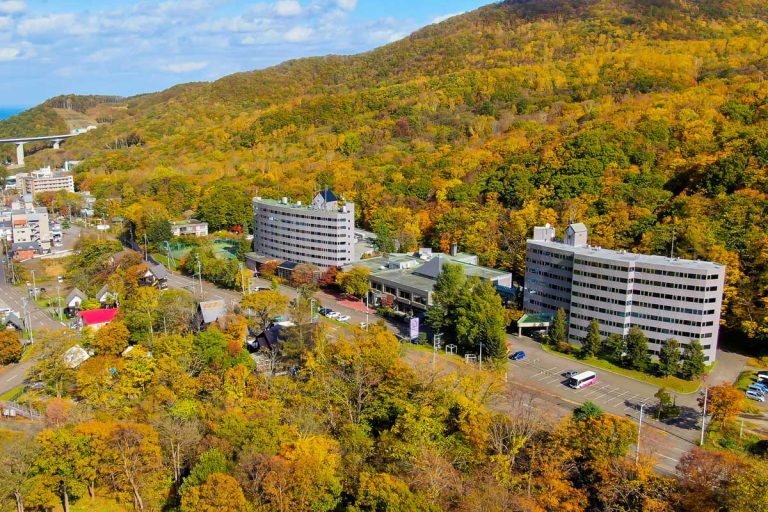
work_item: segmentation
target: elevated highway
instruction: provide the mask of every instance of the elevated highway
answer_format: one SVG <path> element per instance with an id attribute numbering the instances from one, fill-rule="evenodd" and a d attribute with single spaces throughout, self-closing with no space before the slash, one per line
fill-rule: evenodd
<path id="1" fill-rule="evenodd" d="M 9 144 L 16 144 L 17 148 L 17 166 L 23 166 L 25 157 L 24 148 L 24 144 L 35 142 L 53 142 L 53 148 L 58 149 L 62 141 L 80 134 L 76 133 L 73 133 L 71 134 L 53 135 L 33 137 L 23 137 L 0 139 L 0 144 L 8 143 Z"/>

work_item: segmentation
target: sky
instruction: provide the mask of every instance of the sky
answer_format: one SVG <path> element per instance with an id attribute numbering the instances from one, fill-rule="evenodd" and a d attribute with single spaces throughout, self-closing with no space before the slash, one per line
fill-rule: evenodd
<path id="1" fill-rule="evenodd" d="M 103 94 L 127 96 L 161 90 L 179 83 L 213 80 L 232 73 L 268 67 L 289 59 L 317 55 L 359 53 L 399 39 L 424 26 L 476 8 L 492 0 L 279 0 L 257 1 L 224 0 L 0 0 L 0 106 L 30 107 L 59 94 Z"/>

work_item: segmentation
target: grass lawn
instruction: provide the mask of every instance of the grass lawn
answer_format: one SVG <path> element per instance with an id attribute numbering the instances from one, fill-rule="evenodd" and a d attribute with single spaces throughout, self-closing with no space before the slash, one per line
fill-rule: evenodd
<path id="1" fill-rule="evenodd" d="M 0 401 L 11 401 L 19 396 L 24 390 L 25 386 L 22 384 L 8 391 L 0 396 Z"/>
<path id="2" fill-rule="evenodd" d="M 689 381 L 675 377 L 657 377 L 638 371 L 623 368 L 605 360 L 594 357 L 583 359 L 556 351 L 547 345 L 541 344 L 542 348 L 547 351 L 558 356 L 616 373 L 637 380 L 651 384 L 660 388 L 663 387 L 668 390 L 683 394 L 689 394 L 695 392 L 699 389 L 701 383 L 699 380 Z"/>
<path id="3" fill-rule="evenodd" d="M 752 370 L 748 370 L 740 373 L 739 377 L 735 383 L 735 387 L 743 391 L 746 391 L 747 387 L 755 382 L 757 375 L 757 371 Z"/>

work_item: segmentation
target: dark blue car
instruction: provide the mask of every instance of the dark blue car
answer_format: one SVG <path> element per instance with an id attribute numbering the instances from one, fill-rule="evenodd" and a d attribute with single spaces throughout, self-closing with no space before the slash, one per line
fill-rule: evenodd
<path id="1" fill-rule="evenodd" d="M 508 357 L 512 360 L 520 360 L 525 358 L 526 356 L 525 352 L 521 351 L 517 351 Z"/>

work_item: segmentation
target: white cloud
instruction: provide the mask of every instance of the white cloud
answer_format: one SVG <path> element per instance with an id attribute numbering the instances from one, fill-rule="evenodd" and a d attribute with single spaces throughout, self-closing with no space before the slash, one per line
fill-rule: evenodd
<path id="1" fill-rule="evenodd" d="M 16 0 L 7 0 L 3 1 L 0 1 L 0 13 L 5 14 L 18 14 L 24 12 L 26 9 L 26 5 L 24 1 Z"/>
<path id="2" fill-rule="evenodd" d="M 7 30 L 11 29 L 14 25 L 13 19 L 7 16 L 0 16 L 0 30 Z"/>
<path id="3" fill-rule="evenodd" d="M 288 17 L 299 16 L 303 13 L 302 5 L 296 0 L 278 0 L 275 5 L 275 12 L 280 16 Z"/>
<path id="4" fill-rule="evenodd" d="M 160 67 L 163 70 L 169 72 L 178 74 L 185 73 L 202 70 L 207 67 L 209 63 L 204 61 L 193 61 L 189 62 L 183 62 L 168 64 Z"/>
<path id="5" fill-rule="evenodd" d="M 62 13 L 60 14 L 52 14 L 40 17 L 24 19 L 18 23 L 17 31 L 23 36 L 45 35 L 60 36 L 65 34 L 74 35 L 79 35 L 92 34 L 98 31 L 92 19 L 79 17 L 72 13 Z"/>
<path id="6" fill-rule="evenodd" d="M 312 28 L 304 26 L 296 26 L 287 31 L 284 36 L 285 40 L 289 42 L 302 42 L 308 40 L 314 34 L 314 30 Z"/>
<path id="7" fill-rule="evenodd" d="M 0 48 L 0 62 L 7 61 L 15 60 L 19 55 L 21 51 L 17 48 Z"/>
<path id="8" fill-rule="evenodd" d="M 351 11 L 355 9 L 356 8 L 357 0 L 336 0 L 336 5 L 340 8 L 344 10 Z"/>

